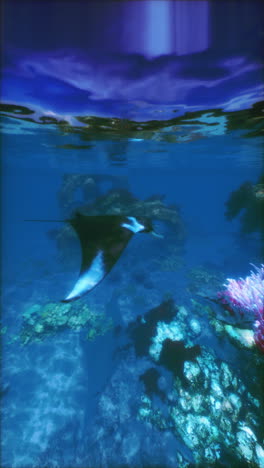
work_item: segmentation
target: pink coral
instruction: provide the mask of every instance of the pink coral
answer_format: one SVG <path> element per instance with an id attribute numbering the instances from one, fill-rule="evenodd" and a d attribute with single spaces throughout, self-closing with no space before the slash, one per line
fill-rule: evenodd
<path id="1" fill-rule="evenodd" d="M 250 275 L 245 278 L 240 278 L 237 280 L 228 278 L 224 285 L 226 289 L 218 294 L 218 300 L 231 312 L 238 312 L 243 315 L 250 313 L 254 315 L 255 319 L 254 327 L 255 331 L 254 336 L 255 342 L 259 349 L 264 353 L 264 266 L 263 264 L 259 267 L 253 266 L 256 270 L 250 272 Z"/>

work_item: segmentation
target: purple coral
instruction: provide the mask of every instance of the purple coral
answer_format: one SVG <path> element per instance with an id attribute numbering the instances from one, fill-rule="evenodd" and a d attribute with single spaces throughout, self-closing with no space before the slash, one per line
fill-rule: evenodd
<path id="1" fill-rule="evenodd" d="M 260 267 L 253 266 L 255 270 L 250 272 L 250 275 L 245 278 L 240 278 L 237 280 L 228 278 L 225 284 L 226 290 L 222 291 L 218 293 L 218 300 L 231 312 L 238 312 L 242 315 L 250 313 L 254 315 L 256 319 L 254 325 L 255 330 L 254 339 L 257 346 L 264 353 L 264 266 L 262 263 Z"/>

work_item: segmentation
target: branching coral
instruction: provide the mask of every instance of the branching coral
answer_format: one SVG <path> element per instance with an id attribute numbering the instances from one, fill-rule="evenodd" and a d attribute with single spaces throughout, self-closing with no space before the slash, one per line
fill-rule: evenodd
<path id="1" fill-rule="evenodd" d="M 218 300 L 231 312 L 238 312 L 242 315 L 253 314 L 255 318 L 254 326 L 255 330 L 254 336 L 255 342 L 259 349 L 264 353 L 264 265 L 262 264 L 259 268 L 253 265 L 256 271 L 250 271 L 250 275 L 245 278 L 240 278 L 237 280 L 228 278 L 225 284 L 226 290 L 222 291 L 218 293 Z"/>

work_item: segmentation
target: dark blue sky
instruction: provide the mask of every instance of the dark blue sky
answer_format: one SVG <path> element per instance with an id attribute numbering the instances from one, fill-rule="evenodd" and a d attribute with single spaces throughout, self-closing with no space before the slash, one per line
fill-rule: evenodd
<path id="1" fill-rule="evenodd" d="M 3 53 L 4 59 L 4 72 L 2 84 L 2 98 L 4 102 L 23 104 L 46 111 L 65 114 L 100 114 L 147 120 L 149 118 L 168 118 L 176 108 L 181 112 L 185 109 L 207 108 L 223 106 L 227 111 L 247 107 L 261 98 L 263 77 L 264 1 L 229 0 L 217 1 L 184 0 L 96 1 L 6 0 L 4 7 Z"/>

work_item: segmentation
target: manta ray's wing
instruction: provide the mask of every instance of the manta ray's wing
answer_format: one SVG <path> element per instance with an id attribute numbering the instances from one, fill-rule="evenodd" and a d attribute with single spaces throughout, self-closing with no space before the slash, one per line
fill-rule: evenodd
<path id="1" fill-rule="evenodd" d="M 69 222 L 74 229 L 80 241 L 82 254 L 82 262 L 79 277 L 72 290 L 62 302 L 70 302 L 80 297 L 91 290 L 100 283 L 103 279 L 110 271 L 122 253 L 132 236 L 137 232 L 146 230 L 145 226 L 137 221 L 134 217 L 108 215 L 102 216 L 88 216 L 77 213 Z"/>

